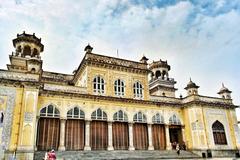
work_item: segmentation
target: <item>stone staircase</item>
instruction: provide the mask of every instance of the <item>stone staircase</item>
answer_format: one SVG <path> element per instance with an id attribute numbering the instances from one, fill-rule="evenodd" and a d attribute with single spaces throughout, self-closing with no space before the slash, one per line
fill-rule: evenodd
<path id="1" fill-rule="evenodd" d="M 58 160 L 108 160 L 148 160 L 167 159 L 195 159 L 202 158 L 197 155 L 191 152 L 187 151 L 181 151 L 180 155 L 177 155 L 177 154 L 175 150 L 164 150 L 160 151 L 62 151 L 64 152 L 56 151 L 57 159 Z M 37 151 L 36 153 L 35 151 L 34 159 L 37 160 L 41 160 L 44 156 L 45 152 Z"/>

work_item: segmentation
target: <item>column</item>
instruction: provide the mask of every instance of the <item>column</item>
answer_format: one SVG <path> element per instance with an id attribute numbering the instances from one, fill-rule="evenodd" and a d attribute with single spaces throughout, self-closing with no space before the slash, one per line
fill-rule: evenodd
<path id="1" fill-rule="evenodd" d="M 65 129 L 66 119 L 60 119 L 60 142 L 58 150 L 61 151 L 65 151 Z"/>
<path id="2" fill-rule="evenodd" d="M 108 122 L 108 146 L 107 150 L 114 150 L 113 146 L 112 135 L 112 122 Z"/>
<path id="3" fill-rule="evenodd" d="M 129 148 L 130 152 L 131 150 L 135 150 L 134 146 L 133 145 L 133 123 L 131 122 L 128 123 L 129 129 Z"/>
<path id="4" fill-rule="evenodd" d="M 85 143 L 84 150 L 91 150 L 90 143 L 90 122 L 91 121 L 87 120 L 85 122 Z"/>
<path id="5" fill-rule="evenodd" d="M 148 141 L 149 143 L 148 150 L 154 150 L 154 148 L 152 144 L 152 124 L 148 124 Z"/>
<path id="6" fill-rule="evenodd" d="M 171 149 L 170 137 L 169 132 L 169 125 L 165 125 L 165 129 L 166 143 L 166 149 L 169 150 Z"/>

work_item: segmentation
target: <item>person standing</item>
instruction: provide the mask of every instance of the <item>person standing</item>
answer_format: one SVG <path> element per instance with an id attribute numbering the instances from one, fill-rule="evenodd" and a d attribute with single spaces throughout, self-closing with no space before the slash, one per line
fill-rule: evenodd
<path id="1" fill-rule="evenodd" d="M 178 142 L 176 146 L 177 154 L 180 155 L 180 147 Z"/>
<path id="2" fill-rule="evenodd" d="M 48 156 L 49 160 L 56 160 L 56 154 L 53 148 L 51 151 L 51 152 L 48 153 Z"/>

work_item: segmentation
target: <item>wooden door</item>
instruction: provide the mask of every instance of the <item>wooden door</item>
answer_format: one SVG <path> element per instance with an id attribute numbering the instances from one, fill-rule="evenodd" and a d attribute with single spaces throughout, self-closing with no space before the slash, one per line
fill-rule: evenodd
<path id="1" fill-rule="evenodd" d="M 113 137 L 113 144 L 114 150 L 127 150 L 129 145 L 128 138 L 128 123 L 120 122 L 114 122 L 112 127 Z"/>
<path id="2" fill-rule="evenodd" d="M 84 122 L 83 120 L 69 119 L 66 121 L 65 138 L 65 144 L 66 150 L 83 150 L 84 148 Z"/>
<path id="3" fill-rule="evenodd" d="M 91 124 L 91 129 L 90 133 L 91 137 L 90 142 L 92 151 L 93 150 L 106 150 L 108 145 L 108 125 L 106 121 L 92 121 Z"/>
<path id="4" fill-rule="evenodd" d="M 135 123 L 133 126 L 133 140 L 134 146 L 136 150 L 147 150 L 148 148 L 148 137 L 147 124 L 143 123 Z"/>
<path id="5" fill-rule="evenodd" d="M 38 133 L 37 146 L 38 150 L 42 150 L 53 149 L 57 150 L 59 145 L 60 127 L 60 120 L 57 118 L 40 118 L 38 124 Z"/>
<path id="6" fill-rule="evenodd" d="M 165 129 L 164 125 L 157 124 L 153 124 L 155 125 L 152 125 L 152 137 L 153 145 L 155 150 L 162 150 L 166 149 L 165 133 Z"/>

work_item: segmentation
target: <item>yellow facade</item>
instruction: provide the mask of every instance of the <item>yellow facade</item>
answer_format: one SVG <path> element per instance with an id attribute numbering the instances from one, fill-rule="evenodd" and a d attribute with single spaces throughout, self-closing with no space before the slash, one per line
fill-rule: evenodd
<path id="1" fill-rule="evenodd" d="M 154 125 L 153 116 L 159 114 L 163 116 L 165 129 L 166 145 L 166 149 L 171 149 L 171 136 L 168 132 L 172 125 L 178 125 L 181 129 L 182 141 L 186 143 L 187 149 L 200 155 L 210 150 L 214 156 L 219 155 L 229 155 L 239 149 L 239 132 L 237 126 L 237 122 L 235 109 L 236 107 L 228 96 L 230 96 L 230 91 L 225 89 L 220 91 L 220 96 L 224 95 L 225 98 L 221 98 L 209 97 L 198 95 L 197 90 L 198 86 L 190 81 L 186 88 L 188 96 L 180 98 L 174 97 L 175 91 L 174 85 L 176 82 L 168 77 L 170 68 L 167 63 L 161 61 L 150 66 L 155 69 L 149 69 L 146 59 L 136 62 L 112 57 L 108 57 L 92 53 L 91 47 L 86 49 L 85 56 L 78 68 L 73 75 L 47 72 L 41 69 L 38 71 L 30 69 L 28 66 L 20 68 L 17 61 L 12 62 L 8 70 L 0 70 L 0 110 L 5 114 L 0 132 L 0 141 L 4 146 L 3 154 L 6 159 L 10 156 L 16 155 L 20 159 L 33 159 L 34 151 L 38 150 L 37 146 L 39 129 L 38 122 L 42 117 L 40 113 L 43 109 L 51 105 L 55 107 L 59 110 L 59 119 L 64 120 L 68 119 L 67 114 L 69 110 L 77 106 L 85 113 L 84 121 L 92 121 L 92 113 L 99 108 L 106 113 L 107 117 L 106 121 L 110 124 L 114 121 L 114 114 L 120 110 L 127 114 L 129 124 L 137 123 L 134 119 L 135 115 L 140 112 L 146 116 L 146 124 L 148 124 L 148 134 L 152 132 L 149 126 Z M 220 122 L 224 127 L 227 143 L 223 145 L 216 144 L 213 134 L 213 125 L 216 121 Z M 94 78 L 99 76 L 105 81 L 99 85 L 104 85 L 104 93 L 94 92 Z M 122 79 L 124 84 L 123 88 L 124 92 L 121 96 L 115 94 L 115 80 Z M 20 41 L 25 41 L 25 38 L 30 39 L 34 39 L 30 46 L 39 45 L 36 40 L 32 35 L 23 34 Z M 60 133 L 59 148 L 65 149 L 65 144 L 63 139 L 65 130 L 61 128 Z M 21 57 L 18 54 L 14 55 L 16 59 L 21 58 L 21 61 L 25 58 L 29 63 L 38 64 L 31 61 L 37 57 Z M 148 150 L 155 149 L 149 141 L 153 141 L 153 139 L 148 137 Z M 161 66 L 164 71 L 159 78 L 156 73 Z M 171 118 L 175 115 L 179 123 L 172 122 Z M 138 82 L 143 86 L 136 88 L 135 82 Z M 143 94 L 139 97 L 135 97 L 139 90 Z M 153 78 L 149 81 L 149 74 Z M 61 120 L 61 127 L 65 125 Z M 37 47 L 40 55 L 41 50 Z M 233 152 L 228 153 L 229 149 Z M 20 55 L 24 55 L 23 51 Z M 89 140 L 85 140 L 85 144 Z"/>

